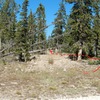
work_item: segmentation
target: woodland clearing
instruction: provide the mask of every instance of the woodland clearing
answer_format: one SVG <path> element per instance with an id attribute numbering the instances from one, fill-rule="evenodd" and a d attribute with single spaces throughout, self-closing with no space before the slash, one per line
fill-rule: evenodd
<path id="1" fill-rule="evenodd" d="M 66 56 L 57 55 L 53 55 L 47 54 L 49 55 L 36 55 L 36 59 L 34 59 L 28 62 L 25 62 L 11 61 L 11 57 L 4 59 L 0 59 L 0 99 L 3 100 L 74 100 L 76 97 L 76 99 L 77 100 L 81 100 L 79 99 L 77 99 L 78 97 L 84 98 L 86 99 L 80 99 L 83 100 L 90 100 L 85 97 L 92 96 L 100 96 L 100 70 L 98 70 L 95 72 L 92 71 L 97 68 L 99 65 L 90 65 L 88 64 L 88 60 L 76 61 L 72 61 Z M 6 62 L 4 61 L 9 60 Z M 100 99 L 95 99 L 98 100 Z"/>

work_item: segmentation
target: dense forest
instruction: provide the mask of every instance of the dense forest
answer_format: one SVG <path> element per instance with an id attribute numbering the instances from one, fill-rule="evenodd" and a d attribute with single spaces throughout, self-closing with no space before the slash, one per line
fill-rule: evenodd
<path id="1" fill-rule="evenodd" d="M 41 2 L 38 7 L 36 11 L 37 12 L 32 12 L 32 10 L 28 11 L 29 1 L 30 0 L 24 0 L 23 4 L 21 5 L 17 4 L 14 0 L 0 0 L 0 57 L 2 57 L 5 55 L 13 53 L 14 55 L 18 55 L 19 59 L 19 61 L 28 61 L 30 58 L 30 51 L 51 48 L 57 48 L 62 50 L 62 52 L 67 52 L 74 53 L 78 50 L 82 49 L 87 55 L 92 56 L 97 56 L 97 58 L 100 54 L 100 0 L 62 0 L 59 5 L 59 8 L 57 12 L 55 12 L 55 18 L 53 23 L 54 27 L 54 29 L 48 39 L 46 36 L 46 31 L 45 31 L 49 26 L 46 25 L 46 20 L 45 7 Z M 73 6 L 71 12 L 69 16 L 66 14 L 66 3 L 73 4 Z M 19 13 L 20 15 L 20 20 L 18 20 L 16 15 Z"/>

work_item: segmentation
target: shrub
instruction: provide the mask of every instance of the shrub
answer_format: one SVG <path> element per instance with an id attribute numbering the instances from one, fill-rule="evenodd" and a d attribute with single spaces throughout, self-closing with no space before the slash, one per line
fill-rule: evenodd
<path id="1" fill-rule="evenodd" d="M 77 56 L 72 54 L 71 54 L 67 57 L 72 60 L 77 60 Z"/>
<path id="2" fill-rule="evenodd" d="M 100 64 L 100 60 L 95 60 L 93 61 L 89 61 L 88 64 L 91 65 L 99 65 Z"/>
<path id="3" fill-rule="evenodd" d="M 54 62 L 53 58 L 49 58 L 48 62 L 49 64 L 53 64 Z"/>

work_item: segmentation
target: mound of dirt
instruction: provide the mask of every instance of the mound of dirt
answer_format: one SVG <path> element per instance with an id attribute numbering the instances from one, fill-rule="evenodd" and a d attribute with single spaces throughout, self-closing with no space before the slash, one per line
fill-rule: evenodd
<path id="1" fill-rule="evenodd" d="M 39 70 L 42 71 L 43 70 L 47 71 L 52 70 L 56 68 L 63 68 L 65 70 L 68 68 L 79 67 L 83 67 L 82 63 L 75 61 L 70 61 L 72 60 L 68 59 L 68 56 L 54 55 L 40 55 L 42 56 L 38 56 L 36 60 L 33 60 L 29 62 L 28 61 L 28 65 L 26 69 L 25 70 L 26 72 L 30 72 L 31 70 L 31 72 L 35 70 Z M 50 60 L 54 61 L 53 62 L 51 65 Z"/>

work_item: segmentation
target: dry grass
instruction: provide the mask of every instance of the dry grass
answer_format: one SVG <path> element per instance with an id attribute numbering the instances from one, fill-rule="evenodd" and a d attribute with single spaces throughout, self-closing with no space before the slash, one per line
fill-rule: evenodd
<path id="1" fill-rule="evenodd" d="M 16 91 L 17 91 L 16 94 L 19 95 L 23 95 L 26 97 L 38 98 L 41 95 L 47 96 L 47 95 L 51 96 L 58 95 L 66 95 L 76 97 L 74 96 L 94 94 L 93 95 L 100 93 L 100 70 L 94 73 L 92 72 L 89 74 L 83 74 L 83 68 L 77 66 L 73 68 L 67 68 L 65 72 L 63 69 L 64 68 L 55 68 L 52 72 L 46 71 L 40 71 L 36 70 L 32 72 L 26 72 L 23 70 L 27 67 L 27 63 L 22 63 L 14 62 L 8 63 L 5 65 L 1 60 L 0 63 L 0 69 L 1 73 L 0 78 L 0 82 L 5 83 L 6 81 L 5 89 L 3 90 L 9 93 L 9 86 L 13 91 L 13 86 Z M 51 61 L 54 59 L 49 59 L 48 61 L 48 65 L 50 64 L 52 65 L 54 61 Z M 90 68 L 86 68 L 87 71 L 91 70 L 95 69 L 91 67 L 91 69 Z M 14 82 L 13 81 L 18 83 L 16 84 L 11 85 L 10 82 Z M 95 87 L 95 91 L 94 92 L 92 91 Z M 0 92 L 2 92 L 1 89 Z M 2 86 L 1 88 L 3 88 Z M 20 88 L 20 92 L 19 90 Z M 84 68 L 85 70 L 85 67 Z"/>
<path id="2" fill-rule="evenodd" d="M 17 91 L 16 94 L 18 95 L 22 95 L 20 91 Z"/>

